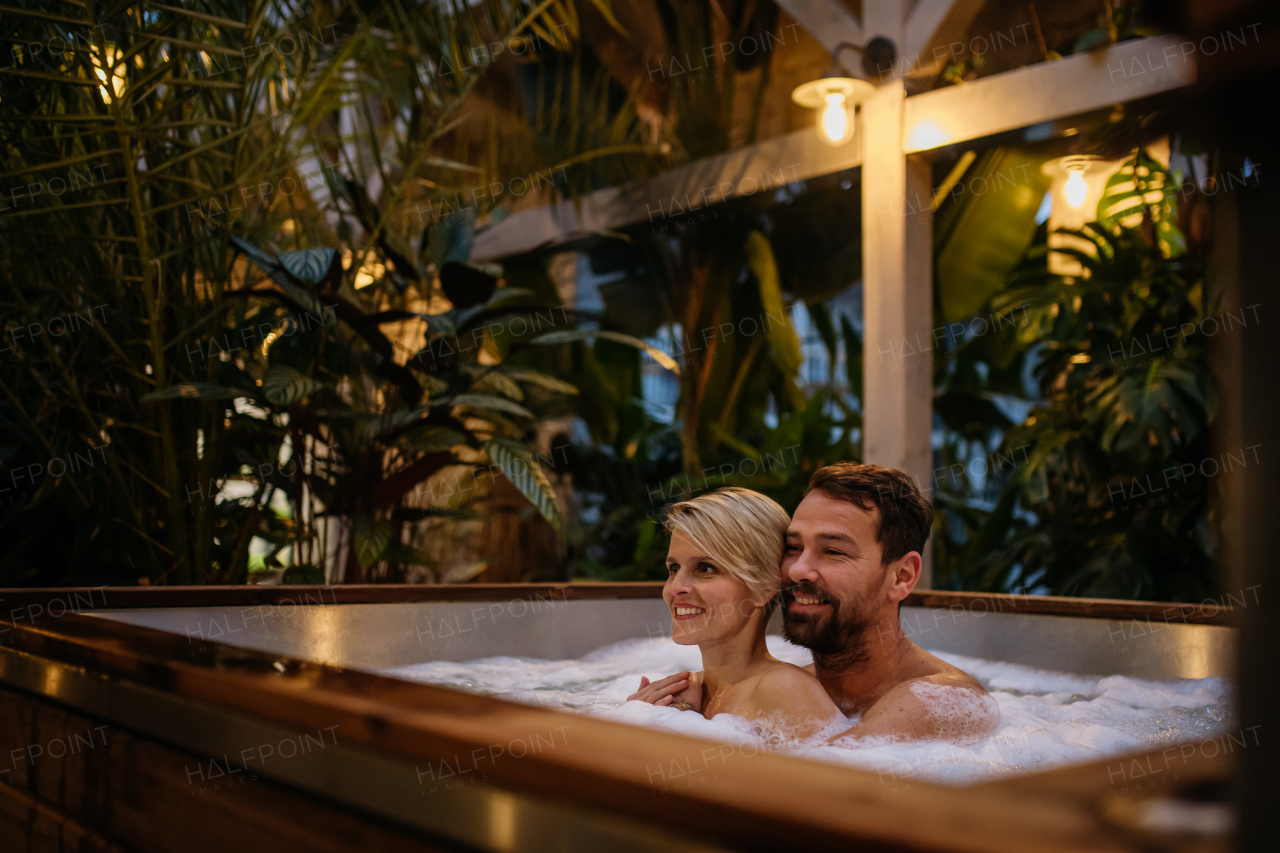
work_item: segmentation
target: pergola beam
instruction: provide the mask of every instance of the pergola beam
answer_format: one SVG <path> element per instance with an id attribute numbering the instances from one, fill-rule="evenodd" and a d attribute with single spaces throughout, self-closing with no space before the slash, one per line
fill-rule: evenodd
<path id="1" fill-rule="evenodd" d="M 1190 85 L 1195 79 L 1194 61 L 1182 54 L 1180 37 L 1164 36 L 1126 42 L 1101 50 L 1024 68 L 906 98 L 903 104 L 904 153 L 915 153 L 1106 108 L 1120 102 Z M 808 128 L 664 172 L 651 178 L 593 192 L 577 202 L 569 201 L 518 212 L 477 236 L 474 258 L 495 259 L 566 241 L 583 235 L 651 220 L 657 227 L 663 214 L 651 215 L 655 210 L 671 211 L 673 197 L 683 206 L 686 194 L 697 209 L 702 206 L 701 192 L 708 187 L 734 184 L 735 192 L 709 191 L 705 204 L 715 204 L 742 195 L 741 185 L 747 177 L 777 176 L 782 169 L 795 180 L 804 180 L 859 166 L 862 162 L 860 138 L 837 149 L 823 144 L 812 129 Z"/>
<path id="2" fill-rule="evenodd" d="M 688 165 L 621 188 L 601 190 L 581 200 L 520 212 L 477 236 L 476 257 L 495 258 L 642 221 L 696 215 L 707 206 L 747 193 L 743 183 L 753 178 L 753 194 L 768 174 L 780 183 L 812 178 L 861 165 L 864 326 L 864 461 L 906 471 L 926 495 L 932 495 L 932 359 L 923 354 L 932 348 L 932 218 L 928 208 L 906 201 L 932 197 L 928 151 L 1088 113 L 1194 83 L 1195 68 L 1181 38 L 1168 36 L 1133 41 L 906 98 L 902 80 L 885 82 L 863 106 L 856 141 L 836 149 L 824 145 L 811 128 Z M 866 0 L 864 26 L 853 30 L 852 16 L 837 3 L 782 0 L 782 4 L 831 51 L 842 40 L 862 44 L 863 33 L 888 36 L 901 45 L 904 28 L 909 46 L 925 44 L 969 10 L 969 0 L 922 0 L 905 21 L 902 3 Z M 927 548 L 919 589 L 932 586 L 931 549 Z"/>
<path id="3" fill-rule="evenodd" d="M 778 4 L 802 25 L 831 54 L 842 41 L 862 46 L 868 38 L 861 23 L 837 0 L 777 0 Z M 847 53 L 841 60 L 847 70 L 853 71 L 859 67 L 857 55 Z"/>
<path id="4" fill-rule="evenodd" d="M 472 258 L 480 260 L 495 259 L 646 221 L 657 229 L 683 217 L 697 217 L 710 205 L 788 184 L 861 166 L 860 128 L 851 142 L 836 149 L 823 143 L 811 127 L 679 167 L 621 187 L 603 189 L 589 194 L 577 203 L 571 200 L 518 212 L 477 235 Z"/>
<path id="5" fill-rule="evenodd" d="M 931 50 L 937 46 L 950 46 L 958 40 L 962 42 L 974 20 L 985 4 L 986 0 L 920 0 L 909 15 L 904 28 L 901 49 L 901 69 L 907 70 L 906 77 L 921 72 L 934 73 L 937 67 L 946 61 L 946 53 L 941 60 Z M 928 50 L 928 56 L 920 56 Z"/>
<path id="6" fill-rule="evenodd" d="M 1182 46 L 1189 43 L 1179 36 L 1162 36 L 1119 43 L 1108 48 L 1016 69 L 968 83 L 925 92 L 906 99 L 904 114 L 904 153 L 915 153 L 1086 113 L 1131 100 L 1191 85 L 1195 80 L 1195 64 Z"/>

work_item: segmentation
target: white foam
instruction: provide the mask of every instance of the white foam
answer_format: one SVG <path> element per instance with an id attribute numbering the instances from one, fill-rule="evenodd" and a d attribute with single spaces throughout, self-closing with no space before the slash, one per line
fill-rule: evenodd
<path id="1" fill-rule="evenodd" d="M 781 749 L 811 758 L 877 769 L 886 785 L 918 781 L 965 782 L 1011 772 L 1045 769 L 1062 764 L 1096 760 L 1114 754 L 1214 736 L 1227 730 L 1231 701 L 1230 686 L 1221 679 L 1149 681 L 1120 676 L 1088 677 L 936 652 L 938 656 L 975 676 L 990 692 L 1000 709 L 1001 723 L 993 735 L 969 744 L 863 742 L 833 746 L 820 737 L 798 742 L 779 721 L 749 721 L 723 713 L 710 721 L 698 714 L 624 700 L 637 689 L 641 675 L 655 680 L 679 671 L 702 669 L 697 646 L 680 646 L 665 638 L 631 640 L 601 648 L 576 661 L 555 661 L 512 657 L 490 658 L 467 663 L 435 662 L 387 670 L 386 675 L 465 689 L 489 695 L 651 727 L 763 749 Z M 801 666 L 812 662 L 811 653 L 776 636 L 766 638 L 772 656 Z M 838 721 L 840 727 L 853 725 L 853 719 Z"/>

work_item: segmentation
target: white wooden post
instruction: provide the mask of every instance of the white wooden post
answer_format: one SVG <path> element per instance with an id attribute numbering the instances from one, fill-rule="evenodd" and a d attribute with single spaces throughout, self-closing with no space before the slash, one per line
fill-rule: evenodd
<path id="1" fill-rule="evenodd" d="M 897 79 L 882 85 L 862 106 L 863 157 L 862 178 L 862 231 L 864 342 L 863 445 L 865 462 L 905 471 L 927 497 L 932 497 L 932 252 L 931 173 L 927 159 L 903 154 L 904 85 Z M 919 589 L 932 586 L 931 549 L 926 549 Z"/>

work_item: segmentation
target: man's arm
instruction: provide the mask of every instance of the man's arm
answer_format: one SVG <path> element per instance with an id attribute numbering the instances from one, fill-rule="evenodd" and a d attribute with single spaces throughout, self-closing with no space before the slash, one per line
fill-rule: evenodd
<path id="1" fill-rule="evenodd" d="M 869 708 L 856 726 L 832 738 L 833 743 L 847 738 L 888 737 L 906 740 L 932 739 L 959 742 L 969 741 L 986 736 L 998 727 L 1000 719 L 999 707 L 995 700 L 978 686 L 971 685 L 951 674 L 940 674 L 906 681 L 892 688 Z"/>

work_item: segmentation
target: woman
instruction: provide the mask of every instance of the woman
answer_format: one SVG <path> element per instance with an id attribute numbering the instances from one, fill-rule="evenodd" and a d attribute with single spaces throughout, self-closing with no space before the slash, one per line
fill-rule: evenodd
<path id="1" fill-rule="evenodd" d="M 809 737 L 842 716 L 814 676 L 797 666 L 777 660 L 768 654 L 765 638 L 768 620 L 778 600 L 781 581 L 780 566 L 789 516 L 776 502 L 757 492 L 731 486 L 670 507 L 664 523 L 672 538 L 667 559 L 668 577 L 662 594 L 673 616 L 672 640 L 681 645 L 699 645 L 704 668 L 701 673 L 682 672 L 653 683 L 642 677 L 639 691 L 628 698 L 666 706 L 686 707 L 680 701 L 682 691 L 702 689 L 702 714 L 709 719 L 724 712 L 751 720 L 782 722 L 796 737 Z"/>

